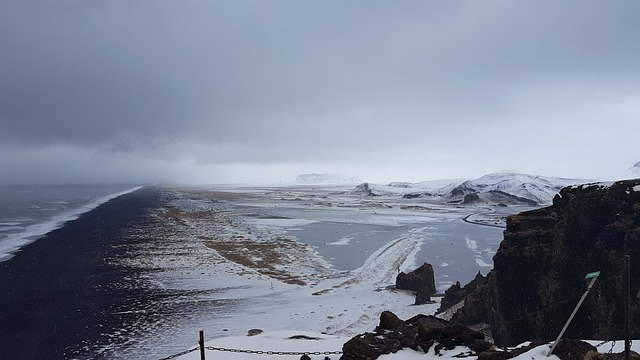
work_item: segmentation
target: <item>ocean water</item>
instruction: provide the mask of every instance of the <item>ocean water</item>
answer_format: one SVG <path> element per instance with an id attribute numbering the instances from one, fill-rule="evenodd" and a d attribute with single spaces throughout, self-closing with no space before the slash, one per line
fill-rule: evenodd
<path id="1" fill-rule="evenodd" d="M 0 186 L 0 261 L 5 261 L 11 258 L 16 251 L 41 237 L 47 233 L 62 226 L 65 222 L 76 219 L 80 215 L 119 195 L 136 190 L 140 186 L 126 185 L 66 185 L 62 186 Z"/>

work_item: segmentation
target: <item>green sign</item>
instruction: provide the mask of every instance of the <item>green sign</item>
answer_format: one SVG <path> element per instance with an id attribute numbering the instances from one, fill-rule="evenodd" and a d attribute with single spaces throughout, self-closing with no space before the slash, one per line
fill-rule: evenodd
<path id="1" fill-rule="evenodd" d="M 597 272 L 592 272 L 587 274 L 585 277 L 585 279 L 590 279 L 598 277 L 600 275 L 600 271 L 595 271 Z"/>

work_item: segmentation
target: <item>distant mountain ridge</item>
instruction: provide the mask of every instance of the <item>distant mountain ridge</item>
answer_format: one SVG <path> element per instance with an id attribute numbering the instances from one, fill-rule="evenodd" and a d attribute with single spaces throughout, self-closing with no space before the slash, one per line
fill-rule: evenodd
<path id="1" fill-rule="evenodd" d="M 526 174 L 512 173 L 495 173 L 485 175 L 477 179 L 466 181 L 451 190 L 447 196 L 452 200 L 460 200 L 464 203 L 485 201 L 486 202 L 513 203 L 524 203 L 528 205 L 535 205 L 550 204 L 555 196 L 564 187 L 581 183 L 586 180 L 569 179 Z"/>
<path id="2" fill-rule="evenodd" d="M 573 179 L 516 173 L 491 173 L 476 179 L 462 179 L 427 181 L 418 183 L 398 182 L 393 182 L 386 185 L 378 185 L 366 183 L 367 192 L 362 192 L 363 186 L 361 185 L 353 191 L 369 195 L 398 195 L 408 199 L 420 198 L 454 204 L 478 204 L 507 205 L 527 205 L 531 206 L 551 204 L 554 198 L 563 187 L 593 182 L 593 180 Z"/>

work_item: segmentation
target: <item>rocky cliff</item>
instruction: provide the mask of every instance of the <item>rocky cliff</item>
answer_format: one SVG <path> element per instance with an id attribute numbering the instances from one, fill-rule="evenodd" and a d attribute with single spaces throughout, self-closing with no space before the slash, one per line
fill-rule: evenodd
<path id="1" fill-rule="evenodd" d="M 624 256 L 629 253 L 631 260 L 630 282 L 631 306 L 631 334 L 637 338 L 640 334 L 640 313 L 636 294 L 640 285 L 640 178 L 608 184 L 591 184 L 565 188 L 555 197 L 551 206 L 508 217 L 503 240 L 494 258 L 494 268 L 480 284 L 476 284 L 474 290 L 464 298 L 464 305 L 453 314 L 452 320 L 466 324 L 489 323 L 497 345 L 514 345 L 530 339 L 552 340 L 556 337 L 586 288 L 585 274 L 601 270 L 600 277 L 567 331 L 566 337 L 603 339 L 622 338 L 624 326 L 624 299 L 626 280 L 624 273 Z"/>

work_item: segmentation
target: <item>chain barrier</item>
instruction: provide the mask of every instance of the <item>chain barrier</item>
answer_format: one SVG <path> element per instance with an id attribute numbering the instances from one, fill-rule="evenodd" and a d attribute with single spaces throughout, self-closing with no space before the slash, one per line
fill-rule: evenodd
<path id="1" fill-rule="evenodd" d="M 159 360 L 167 360 L 176 358 L 180 356 L 182 356 L 195 351 L 199 350 L 199 347 L 197 347 L 192 349 L 186 350 L 182 352 L 165 357 Z"/>
<path id="2" fill-rule="evenodd" d="M 342 354 L 342 351 L 326 351 L 322 352 L 318 351 L 314 352 L 307 352 L 285 351 L 265 351 L 259 350 L 237 349 L 227 348 L 208 346 L 203 347 L 207 350 L 228 352 L 241 353 L 251 354 L 272 355 L 334 355 L 338 355 Z"/>
<path id="3" fill-rule="evenodd" d="M 204 346 L 204 349 L 213 351 L 217 351 L 239 353 L 253 354 L 264 355 L 292 355 L 296 356 L 307 355 L 339 355 L 343 353 L 342 351 L 326 351 L 322 352 L 318 351 L 314 352 L 307 352 L 285 351 L 263 351 L 259 350 L 237 349 L 227 348 L 208 346 Z M 158 360 L 167 360 L 176 358 L 198 350 L 201 348 L 197 347 L 192 349 L 190 349 Z"/>
<path id="4" fill-rule="evenodd" d="M 607 358 L 610 358 L 612 355 L 614 347 L 616 343 L 616 340 L 613 340 L 611 346 L 611 348 L 609 350 L 607 354 Z"/>
<path id="5" fill-rule="evenodd" d="M 597 348 L 598 348 L 607 343 L 608 342 L 613 341 L 615 340 L 604 340 L 599 343 L 595 345 L 593 345 Z"/>

